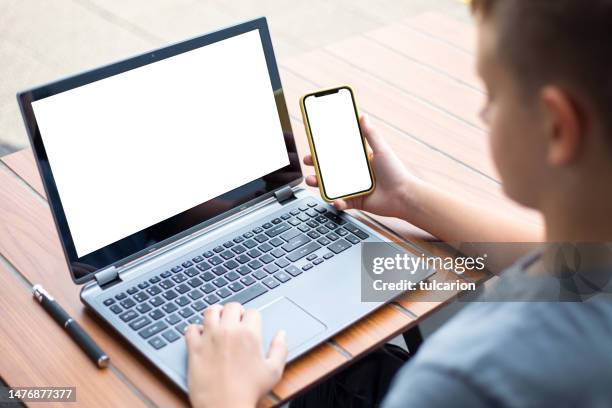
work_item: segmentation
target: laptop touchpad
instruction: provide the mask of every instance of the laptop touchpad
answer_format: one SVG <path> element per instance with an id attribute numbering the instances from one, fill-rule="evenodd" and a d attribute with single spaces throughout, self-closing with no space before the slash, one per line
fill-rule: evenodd
<path id="1" fill-rule="evenodd" d="M 311 315 L 291 300 L 283 296 L 260 309 L 262 315 L 263 331 L 263 343 L 264 351 L 267 352 L 270 343 L 272 339 L 279 330 L 285 330 L 288 349 L 291 350 L 309 340 L 318 334 L 326 330 L 327 327 L 320 321 Z"/>

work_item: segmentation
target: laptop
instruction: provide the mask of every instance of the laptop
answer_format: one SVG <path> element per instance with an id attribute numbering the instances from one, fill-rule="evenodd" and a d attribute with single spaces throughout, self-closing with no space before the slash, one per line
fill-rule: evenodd
<path id="1" fill-rule="evenodd" d="M 18 99 L 73 282 L 83 286 L 80 297 L 85 304 L 183 391 L 187 391 L 184 331 L 189 324 L 202 324 L 202 311 L 211 304 L 237 302 L 262 311 L 264 348 L 279 329 L 286 329 L 290 362 L 385 303 L 361 301 L 361 245 L 365 242 L 385 242 L 384 237 L 346 213 L 340 213 L 299 186 L 303 178 L 266 20 L 259 18 L 19 93 Z"/>

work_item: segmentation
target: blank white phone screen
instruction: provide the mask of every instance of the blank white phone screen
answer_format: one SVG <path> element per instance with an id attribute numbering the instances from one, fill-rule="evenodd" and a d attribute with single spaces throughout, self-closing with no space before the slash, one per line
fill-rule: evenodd
<path id="1" fill-rule="evenodd" d="M 259 31 L 255 30 L 36 101 L 32 105 L 78 256 L 83 256 L 286 166 L 289 159 Z"/>
<path id="2" fill-rule="evenodd" d="M 344 88 L 335 93 L 318 96 L 310 96 L 305 99 L 304 103 L 322 181 L 323 188 L 327 196 L 331 199 L 335 199 L 369 190 L 372 186 L 372 179 L 370 174 L 351 93 L 348 89 Z"/>

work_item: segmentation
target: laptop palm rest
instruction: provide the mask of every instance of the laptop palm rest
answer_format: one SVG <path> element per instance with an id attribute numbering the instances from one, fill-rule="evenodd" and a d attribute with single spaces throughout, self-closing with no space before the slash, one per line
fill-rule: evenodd
<path id="1" fill-rule="evenodd" d="M 263 344 L 264 352 L 267 352 L 271 341 L 279 330 L 285 331 L 289 351 L 301 345 L 327 329 L 324 324 L 287 297 L 281 297 L 266 305 L 259 309 L 262 316 L 263 334 Z"/>

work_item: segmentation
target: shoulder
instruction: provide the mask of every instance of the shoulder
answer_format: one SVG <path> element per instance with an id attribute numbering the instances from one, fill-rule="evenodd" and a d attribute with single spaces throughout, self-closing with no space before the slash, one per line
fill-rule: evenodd
<path id="1" fill-rule="evenodd" d="M 612 306 L 610 302 L 577 303 L 508 302 L 504 303 L 475 303 L 470 305 L 429 339 L 405 370 L 416 376 L 421 370 L 434 370 L 462 380 L 471 388 L 487 394 L 487 399 L 505 401 L 522 406 L 548 400 L 554 401 L 565 395 L 569 398 L 575 398 L 583 393 L 575 391 L 581 387 L 598 388 L 605 392 L 604 378 L 612 377 L 612 342 L 607 341 L 612 335 Z M 602 384 L 583 383 L 592 379 L 592 372 L 600 372 Z"/>

